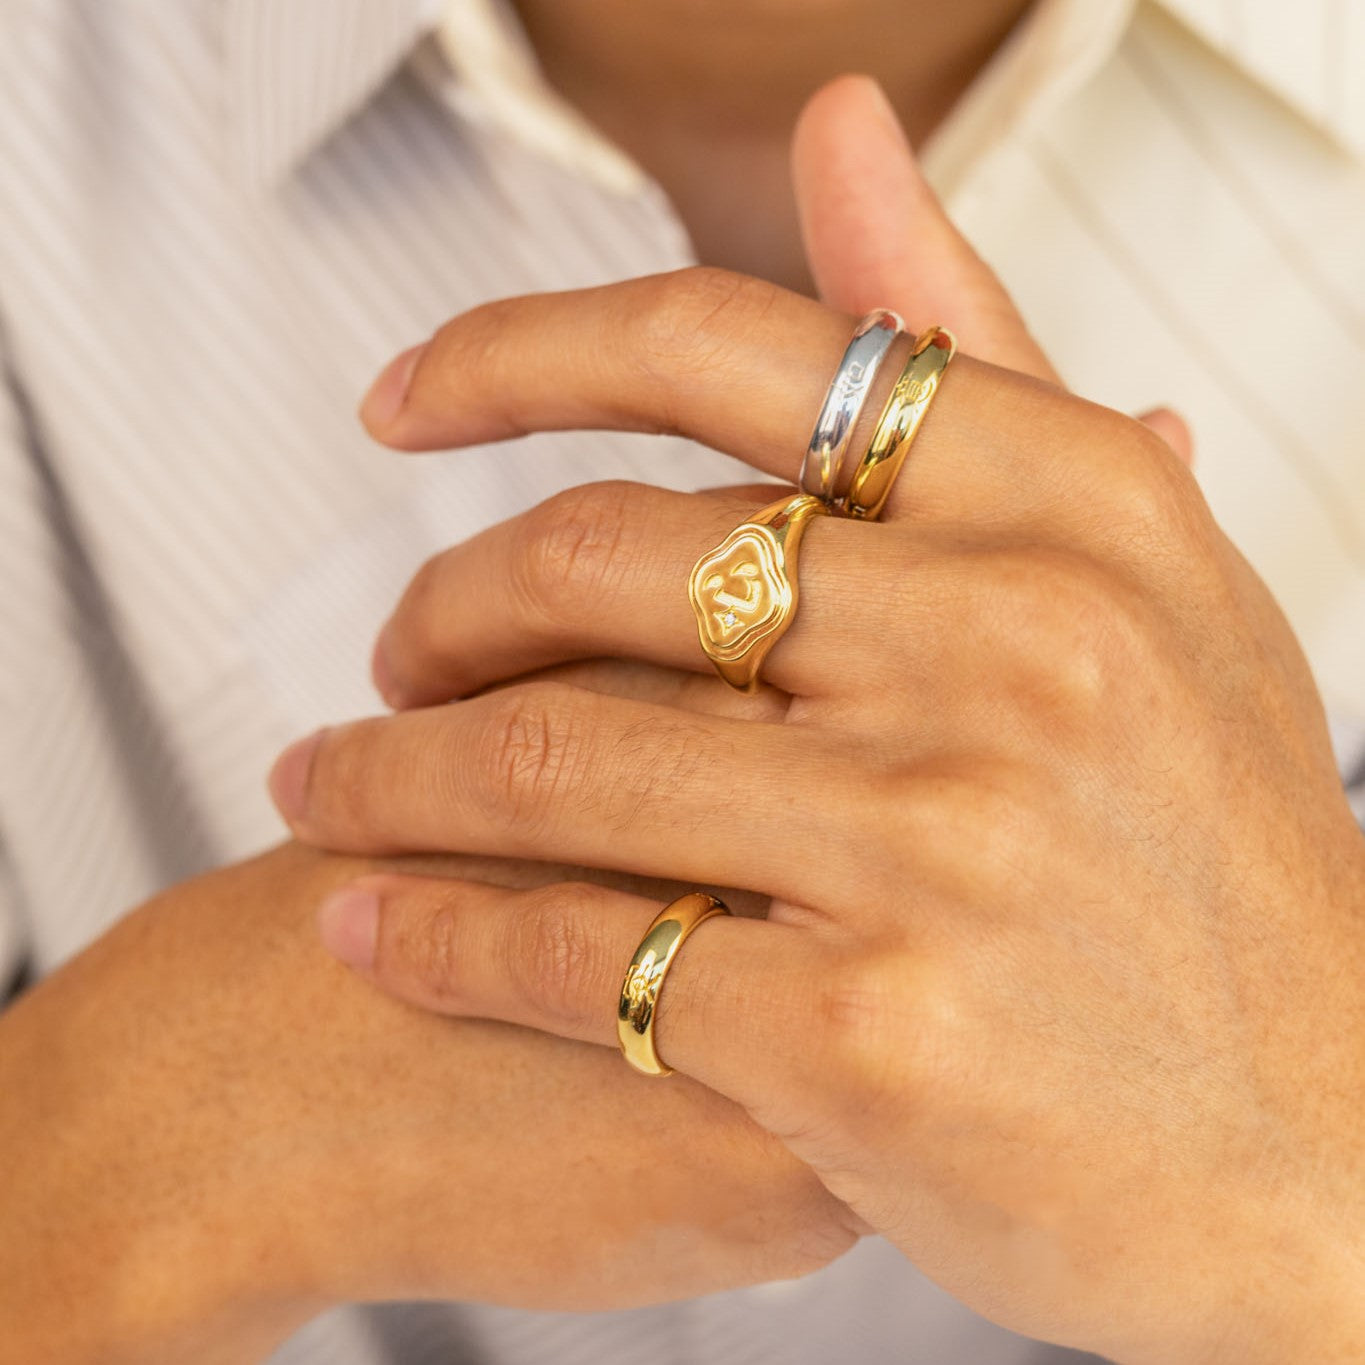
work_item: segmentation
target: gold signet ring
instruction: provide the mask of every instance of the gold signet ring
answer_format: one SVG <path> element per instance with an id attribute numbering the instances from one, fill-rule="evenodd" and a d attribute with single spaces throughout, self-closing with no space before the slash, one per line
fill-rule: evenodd
<path id="1" fill-rule="evenodd" d="M 662 1076 L 672 1075 L 672 1069 L 662 1062 L 655 1048 L 654 1028 L 658 999 L 666 975 L 682 943 L 695 928 L 709 918 L 732 913 L 722 901 L 705 893 L 697 892 L 682 897 L 668 905 L 650 925 L 634 954 L 624 976 L 618 1007 L 618 1036 L 623 1057 L 630 1065 L 647 1075 Z"/>
<path id="2" fill-rule="evenodd" d="M 830 508 L 818 497 L 801 493 L 770 505 L 732 531 L 722 542 L 698 560 L 689 578 L 689 597 L 697 619 L 700 645 L 723 679 L 738 690 L 752 692 L 757 689 L 762 662 L 795 617 L 799 598 L 796 575 L 798 547 L 811 517 L 828 514 Z"/>

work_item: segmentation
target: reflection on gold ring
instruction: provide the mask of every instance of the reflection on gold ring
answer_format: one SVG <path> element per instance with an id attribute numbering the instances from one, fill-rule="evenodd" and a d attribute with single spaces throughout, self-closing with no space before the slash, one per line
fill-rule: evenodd
<path id="1" fill-rule="evenodd" d="M 757 687 L 760 668 L 769 649 L 790 625 L 797 607 L 796 565 L 798 546 L 810 517 L 829 513 L 826 503 L 811 495 L 801 494 L 770 505 L 732 531 L 719 545 L 699 559 L 689 579 L 689 596 L 697 621 L 701 646 L 722 677 L 739 690 L 752 691 Z"/>

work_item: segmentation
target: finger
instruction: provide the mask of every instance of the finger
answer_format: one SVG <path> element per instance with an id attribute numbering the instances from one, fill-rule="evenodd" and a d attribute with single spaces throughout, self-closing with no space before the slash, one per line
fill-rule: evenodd
<path id="1" fill-rule="evenodd" d="M 792 149 L 793 177 L 808 261 L 822 299 L 835 309 L 860 315 L 876 308 L 892 308 L 912 323 L 912 331 L 937 322 L 953 331 L 962 349 L 982 359 L 1057 384 L 1060 380 L 1000 281 L 953 224 L 921 173 L 894 111 L 876 82 L 867 76 L 844 76 L 822 87 L 808 101 L 796 125 Z"/>
<path id="2" fill-rule="evenodd" d="M 756 512 L 754 507 L 636 484 L 579 485 L 428 560 L 411 582 L 378 639 L 373 660 L 378 688 L 395 709 L 429 706 L 580 660 L 598 660 L 595 689 L 711 715 L 776 721 L 786 716 L 792 697 L 836 705 L 842 728 L 856 721 L 866 736 L 902 730 L 911 711 L 914 726 L 901 740 L 923 746 L 963 725 L 962 687 L 979 703 L 1023 684 L 1039 660 L 1039 636 L 1026 628 L 1036 598 L 1081 601 L 1090 572 L 1072 553 L 1038 558 L 1032 541 L 958 526 L 882 526 L 833 517 L 814 518 L 806 530 L 795 579 L 801 589 L 796 613 L 763 661 L 762 676 L 774 691 L 760 698 L 728 697 L 699 641 L 697 623 L 685 587 L 695 563 Z M 603 660 L 633 660 L 652 667 L 648 694 Z M 1129 555 L 1149 549 L 1159 531 L 1152 527 Z M 1121 517 L 1106 528 L 1123 535 Z M 1087 514 L 1101 500 L 1084 499 Z M 1018 600 L 1017 616 L 1003 605 Z"/>
<path id="3" fill-rule="evenodd" d="M 387 874 L 362 878 L 330 896 L 318 910 L 319 933 L 327 950 L 392 995 L 439 1014 L 500 1020 L 583 1042 L 617 1048 L 616 1016 L 625 971 L 650 923 L 662 908 L 658 903 L 589 883 L 560 884 L 519 892 L 484 884 Z M 807 930 L 732 917 L 716 917 L 699 926 L 680 947 L 659 992 L 654 1025 L 655 1048 L 667 1064 L 745 1105 L 771 1103 L 773 1083 L 785 1084 L 808 1045 L 809 1005 L 822 972 L 819 944 Z"/>
<path id="4" fill-rule="evenodd" d="M 486 670 L 467 687 L 439 677 L 439 669 L 459 637 L 448 634 L 446 604 L 431 600 L 437 593 L 413 592 L 411 584 L 397 612 L 412 628 L 388 626 L 381 632 L 372 655 L 372 678 L 379 694 L 394 710 L 433 704 L 472 692 L 492 677 L 494 686 L 537 679 L 562 682 L 606 695 L 624 697 L 696 713 L 766 721 L 782 720 L 790 704 L 790 696 L 764 682 L 755 693 L 742 693 L 722 682 L 713 672 L 675 669 L 629 658 L 586 658 L 541 664 L 528 658 L 526 676 L 511 671 Z M 786 485 L 766 483 L 701 490 L 704 496 L 717 498 L 725 505 L 759 504 L 795 490 Z M 439 579 L 448 577 L 434 564 L 424 572 Z M 429 654 L 418 642 L 424 640 L 437 651 Z M 563 651 L 538 658 L 561 657 Z"/>
<path id="5" fill-rule="evenodd" d="M 1185 466 L 1192 469 L 1194 462 L 1194 441 L 1192 433 L 1184 419 L 1172 409 L 1161 407 L 1142 414 L 1138 420 L 1161 437 Z"/>
<path id="6" fill-rule="evenodd" d="M 861 811 L 871 799 L 848 736 L 821 736 L 810 730 L 694 715 L 548 683 L 513 686 L 457 704 L 333 727 L 295 745 L 278 759 L 270 779 L 272 796 L 297 838 L 319 847 L 371 854 L 443 851 L 556 861 L 714 885 L 736 885 L 818 907 L 866 880 L 865 860 L 834 827 L 829 810 Z M 819 783 L 793 782 L 790 774 L 802 769 L 820 772 Z"/>
<path id="7" fill-rule="evenodd" d="M 795 479 L 784 424 L 769 403 L 762 412 L 746 413 L 754 392 L 792 393 L 794 385 L 781 377 L 791 363 L 810 372 L 800 398 L 813 420 L 821 374 L 831 370 L 847 339 L 848 321 L 810 300 L 765 282 L 726 271 L 699 267 L 589 289 L 497 300 L 448 321 L 429 342 L 394 359 L 362 403 L 361 416 L 373 436 L 393 447 L 412 450 L 438 449 L 514 438 L 541 429 L 621 429 L 685 434 L 738 456 L 770 474 Z M 716 391 L 717 370 L 752 388 L 745 403 Z M 783 344 L 783 333 L 794 327 L 804 334 L 799 350 Z"/>
<path id="8" fill-rule="evenodd" d="M 775 501 L 784 496 L 793 496 L 800 490 L 794 485 L 772 480 L 764 482 L 758 482 L 736 485 L 714 486 L 697 491 L 704 496 L 718 496 L 732 502 L 739 501 L 750 502 L 759 505 Z"/>
<path id="9" fill-rule="evenodd" d="M 429 705 L 575 658 L 631 658 L 719 682 L 702 648 L 686 587 L 693 564 L 757 509 L 750 504 L 686 495 L 644 485 L 611 483 L 574 488 L 429 560 L 411 582 L 375 646 L 374 669 L 381 694 L 396 708 Z M 893 645 L 907 634 L 906 601 L 891 589 L 867 594 L 869 582 L 913 580 L 919 611 L 935 595 L 938 576 L 918 535 L 840 519 L 816 518 L 807 527 L 799 561 L 800 604 L 795 619 L 764 662 L 764 678 L 783 693 L 810 696 L 847 690 L 850 658 L 858 658 L 861 686 L 902 668 Z"/>
<path id="10" fill-rule="evenodd" d="M 444 853 L 424 853 L 384 859 L 385 871 L 418 877 L 477 882 L 512 890 L 529 890 L 566 882 L 585 882 L 664 904 L 693 889 L 666 878 L 640 876 L 571 864 Z M 771 910 L 771 898 L 739 888 L 727 887 L 717 891 L 734 914 L 750 918 L 766 918 Z"/>
<path id="11" fill-rule="evenodd" d="M 776 723 L 785 719 L 792 697 L 772 686 L 763 684 L 756 693 L 742 693 L 722 681 L 715 673 L 686 671 L 627 658 L 612 657 L 589 659 L 550 665 L 527 675 L 515 675 L 506 682 L 493 683 L 494 688 L 536 681 L 556 682 L 608 696 L 628 699 L 697 714 Z M 428 704 L 451 700 L 459 691 L 437 687 Z"/>
<path id="12" fill-rule="evenodd" d="M 851 319 L 775 286 L 724 271 L 698 268 L 581 291 L 507 300 L 482 306 L 445 324 L 413 364 L 400 358 L 377 383 L 363 411 L 374 436 L 401 449 L 433 449 L 507 439 L 541 429 L 610 428 L 679 433 L 733 454 L 767 473 L 794 481 L 821 401 L 850 337 Z M 1127 419 L 1059 394 L 1053 386 L 959 355 L 950 367 L 884 515 L 890 521 L 912 507 L 916 519 L 1031 522 L 1074 513 L 1078 492 L 1091 499 L 1091 484 L 1121 490 Z M 892 356 L 864 413 L 865 425 L 874 420 L 900 366 Z"/>

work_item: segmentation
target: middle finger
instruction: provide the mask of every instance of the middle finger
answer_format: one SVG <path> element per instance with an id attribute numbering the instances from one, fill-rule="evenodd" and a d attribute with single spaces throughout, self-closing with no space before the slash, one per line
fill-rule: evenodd
<path id="1" fill-rule="evenodd" d="M 374 672 L 380 692 L 393 706 L 420 706 L 470 694 L 489 684 L 570 660 L 603 656 L 641 659 L 673 669 L 711 674 L 687 595 L 688 574 L 699 557 L 758 510 L 757 500 L 681 494 L 645 485 L 616 482 L 576 487 L 429 560 L 411 582 L 375 647 Z M 923 532 L 843 519 L 815 518 L 808 526 L 800 564 L 800 611 L 765 666 L 765 679 L 790 694 L 808 696 L 846 689 L 849 658 L 859 658 L 862 682 L 872 682 L 912 615 L 899 594 L 912 575 L 922 578 L 928 555 Z M 919 604 L 932 590 L 922 580 L 916 587 Z"/>

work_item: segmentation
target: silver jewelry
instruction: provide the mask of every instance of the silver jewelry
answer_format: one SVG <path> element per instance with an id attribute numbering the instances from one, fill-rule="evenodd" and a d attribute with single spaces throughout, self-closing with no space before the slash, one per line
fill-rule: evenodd
<path id="1" fill-rule="evenodd" d="M 838 475 L 853 431 L 879 367 L 896 337 L 905 328 L 902 318 L 891 310 L 876 310 L 866 315 L 859 323 L 830 385 L 815 425 L 802 466 L 800 484 L 802 491 L 832 504 L 836 492 Z"/>

